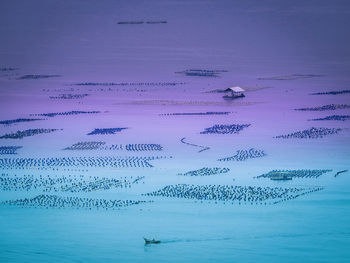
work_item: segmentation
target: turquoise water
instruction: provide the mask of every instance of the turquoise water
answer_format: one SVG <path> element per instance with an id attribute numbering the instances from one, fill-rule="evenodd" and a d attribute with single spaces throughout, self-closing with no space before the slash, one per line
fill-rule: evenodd
<path id="1" fill-rule="evenodd" d="M 14 0 L 0 3 L 0 121 L 21 118 L 35 118 L 31 114 L 79 111 L 100 111 L 96 114 L 60 115 L 43 120 L 6 125 L 0 124 L 0 136 L 29 129 L 58 129 L 54 132 L 17 139 L 0 139 L 0 146 L 22 146 L 16 155 L 0 154 L 0 160 L 7 158 L 150 157 L 163 156 L 149 162 L 153 167 L 86 166 L 22 167 L 0 167 L 0 179 L 30 176 L 37 179 L 41 176 L 82 178 L 90 183 L 96 177 L 133 180 L 139 176 L 144 179 L 128 188 L 115 188 L 76 192 L 63 191 L 47 192 L 41 189 L 5 191 L 0 180 L 0 262 L 255 262 L 350 262 L 350 172 L 334 177 L 337 171 L 350 169 L 350 121 L 310 121 L 332 115 L 350 115 L 350 108 L 327 111 L 294 111 L 299 108 L 350 103 L 350 93 L 334 95 L 309 95 L 313 93 L 348 90 L 350 83 L 349 4 L 345 1 L 171 1 L 98 1 Z M 174 184 L 213 185 L 295 188 L 323 187 L 321 191 L 314 192 L 275 204 L 258 204 L 147 196 L 143 195 Z M 150 202 L 113 210 L 10 206 L 2 202 L 34 197 L 41 194 L 53 194 L 57 196 L 115 200 L 145 200 Z M 332 169 L 318 178 L 294 178 L 290 181 L 275 181 L 256 177 L 271 170 Z M 342 132 L 314 139 L 278 139 L 274 137 L 308 129 L 312 127 L 340 128 Z M 121 150 L 85 150 L 69 151 L 63 149 L 84 141 L 103 141 L 106 146 L 123 145 Z M 207 128 L 218 124 L 252 124 L 237 134 L 200 134 Z M 217 159 L 233 156 L 237 151 L 251 148 L 265 151 L 266 156 L 239 161 L 222 162 Z M 225 89 L 232 86 L 242 86 L 246 91 L 246 97 L 239 101 L 224 101 L 221 93 L 209 92 L 218 89 Z M 192 177 L 178 175 L 204 167 L 230 168 L 229 172 L 217 175 Z M 188 76 L 178 73 L 187 69 L 224 70 L 215 77 Z M 163 151 L 126 151 L 126 144 L 160 144 Z M 110 135 L 86 135 L 97 128 L 118 128 L 129 128 Z M 52 99 L 62 94 L 89 94 L 80 99 Z M 176 113 L 202 113 L 206 112 L 228 112 L 220 115 L 168 115 Z M 145 245 L 143 237 L 160 239 L 161 244 Z M 117 24 L 124 21 L 144 21 L 143 24 Z M 22 79 L 28 75 L 41 75 L 38 79 Z M 146 21 L 168 21 L 160 24 L 150 24 Z M 78 83 L 98 83 L 94 85 L 75 85 Z M 59 75 L 50 79 L 42 76 Z"/>
<path id="2" fill-rule="evenodd" d="M 2 210 L 1 223 L 1 236 L 7 239 L 1 241 L 1 258 L 3 262 L 11 261 L 26 262 L 44 262 L 50 260 L 57 262 L 135 262 L 141 261 L 150 262 L 157 260 L 164 262 L 213 262 L 211 261 L 230 262 L 240 261 L 247 262 L 265 261 L 272 262 L 339 262 L 347 262 L 350 256 L 348 251 L 350 230 L 347 225 L 349 217 L 347 209 L 350 200 L 337 196 L 337 192 L 330 191 L 315 195 L 313 200 L 303 200 L 293 201 L 287 204 L 268 207 L 237 207 L 209 204 L 199 204 L 195 206 L 189 202 L 156 204 L 144 207 L 142 211 L 135 209 L 122 210 L 115 213 L 100 211 L 93 213 L 89 211 L 68 211 L 33 209 L 12 209 Z M 147 235 L 155 235 L 162 240 L 163 244 L 144 246 L 141 233 Z"/>

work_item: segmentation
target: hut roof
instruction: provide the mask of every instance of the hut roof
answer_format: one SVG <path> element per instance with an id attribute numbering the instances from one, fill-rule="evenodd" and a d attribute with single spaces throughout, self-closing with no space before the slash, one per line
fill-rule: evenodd
<path id="1" fill-rule="evenodd" d="M 235 87 L 231 87 L 225 90 L 227 91 L 240 92 L 244 92 L 245 90 L 240 87 L 236 86 Z"/>

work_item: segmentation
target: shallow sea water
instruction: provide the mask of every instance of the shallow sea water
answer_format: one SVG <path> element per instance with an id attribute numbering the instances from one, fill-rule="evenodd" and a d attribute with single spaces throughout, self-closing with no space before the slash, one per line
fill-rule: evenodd
<path id="1" fill-rule="evenodd" d="M 347 90 L 350 83 L 350 35 L 348 30 L 350 7 L 346 1 L 248 1 L 108 1 L 15 0 L 0 3 L 0 68 L 12 67 L 18 70 L 0 72 L 0 120 L 27 118 L 32 114 L 78 110 L 101 112 L 94 114 L 48 117 L 41 121 L 20 123 L 8 126 L 0 125 L 0 135 L 33 128 L 54 128 L 63 130 L 20 139 L 0 139 L 0 146 L 23 146 L 16 155 L 0 155 L 0 159 L 15 158 L 131 156 L 164 156 L 168 158 L 150 161 L 152 168 L 101 168 L 71 167 L 43 170 L 32 168 L 11 170 L 0 166 L 0 175 L 73 175 L 114 177 L 145 176 L 144 181 L 132 188 L 78 193 L 53 193 L 62 196 L 115 199 L 150 200 L 155 202 L 114 210 L 101 210 L 28 208 L 0 205 L 0 262 L 285 262 L 350 262 L 350 172 L 344 173 L 335 178 L 334 173 L 350 167 L 350 121 L 309 121 L 309 119 L 335 115 L 350 115 L 350 110 L 304 112 L 293 109 L 331 104 L 350 104 L 350 95 L 309 95 L 315 92 Z M 143 196 L 166 185 L 183 183 L 203 185 L 212 184 L 251 186 L 298 187 L 324 186 L 324 190 L 273 205 L 243 204 Z M 84 151 L 62 151 L 78 141 L 103 141 L 107 144 L 156 143 L 164 147 L 162 152 L 137 152 L 98 150 Z M 328 173 L 312 179 L 297 178 L 287 182 L 277 182 L 255 177 L 275 169 L 333 169 Z M 277 139 L 272 137 L 307 129 L 312 127 L 343 128 L 343 132 L 318 139 Z M 237 150 L 250 148 L 265 150 L 267 156 L 240 162 L 218 162 L 220 158 L 233 156 Z M 200 134 L 204 129 L 217 124 L 252 124 L 238 134 Z M 221 94 L 205 92 L 237 85 L 246 88 L 246 97 L 240 101 L 224 101 Z M 186 177 L 177 175 L 204 167 L 229 167 L 231 172 L 219 175 L 202 177 Z M 108 86 L 73 86 L 81 82 L 114 83 L 168 82 L 185 83 L 173 86 L 146 85 Z M 215 78 L 188 76 L 174 73 L 187 69 L 209 69 L 227 70 Z M 34 197 L 42 191 L 0 191 L 0 201 Z M 324 76 L 289 80 L 259 80 L 260 77 L 283 76 L 293 74 L 320 74 Z M 113 135 L 86 135 L 96 128 L 108 128 L 123 127 L 129 128 Z M 215 112 L 231 112 L 226 115 L 168 116 L 164 113 Z M 166 20 L 166 24 L 119 25 L 119 21 L 153 21 Z M 48 97 L 69 94 L 90 94 L 82 99 L 61 100 Z M 62 75 L 54 78 L 17 80 L 21 75 Z M 143 236 L 162 240 L 160 245 L 144 245 Z M 198 154 L 200 148 L 180 143 L 183 137 L 189 143 L 211 148 Z"/>

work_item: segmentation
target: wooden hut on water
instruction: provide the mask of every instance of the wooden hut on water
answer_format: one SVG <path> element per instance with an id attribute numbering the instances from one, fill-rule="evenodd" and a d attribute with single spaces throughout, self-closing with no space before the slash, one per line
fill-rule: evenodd
<path id="1" fill-rule="evenodd" d="M 246 91 L 242 88 L 237 86 L 233 87 L 231 87 L 224 90 L 227 94 L 222 98 L 228 99 L 232 99 L 241 98 L 245 97 L 244 92 Z"/>

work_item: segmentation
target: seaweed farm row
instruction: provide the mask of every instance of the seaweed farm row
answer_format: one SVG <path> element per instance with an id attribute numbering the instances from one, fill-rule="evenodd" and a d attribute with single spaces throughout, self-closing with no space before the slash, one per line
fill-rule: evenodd
<path id="1" fill-rule="evenodd" d="M 100 141 L 91 141 L 87 142 L 80 142 L 76 143 L 69 147 L 63 149 L 66 150 L 122 150 L 124 149 L 128 151 L 160 151 L 164 148 L 159 144 L 125 144 L 127 145 L 120 144 L 118 145 L 114 144 L 109 146 L 104 142 Z"/>
<path id="2" fill-rule="evenodd" d="M 148 157 L 112 157 L 67 157 L 53 158 L 55 157 L 47 158 L 4 158 L 0 159 L 0 165 L 1 169 L 17 169 L 40 168 L 77 167 L 106 168 L 126 168 L 131 167 L 136 168 L 140 167 L 145 168 L 154 167 L 148 162 L 152 160 L 167 158 L 165 157 L 154 156 Z"/>
<path id="3" fill-rule="evenodd" d="M 345 121 L 350 119 L 350 115 L 330 115 L 332 116 L 327 116 L 323 118 L 320 118 L 312 119 L 312 121 L 323 121 L 327 120 L 325 121 L 332 120 L 341 121 Z"/>
<path id="4" fill-rule="evenodd" d="M 51 96 L 48 98 L 53 99 L 81 99 L 86 97 L 90 95 L 88 94 L 61 94 L 57 96 Z"/>
<path id="5" fill-rule="evenodd" d="M 245 161 L 249 159 L 258 158 L 266 156 L 266 153 L 262 150 L 252 148 L 248 150 L 237 150 L 236 154 L 234 155 L 235 156 L 218 159 L 218 161 Z"/>
<path id="6" fill-rule="evenodd" d="M 305 130 L 292 133 L 285 135 L 276 136 L 275 138 L 290 139 L 290 138 L 309 139 L 323 138 L 323 137 L 334 134 L 338 134 L 338 133 L 343 130 L 340 128 L 318 128 L 312 127 L 312 128 Z"/>
<path id="7" fill-rule="evenodd" d="M 0 205 L 15 206 L 26 208 L 45 208 L 47 209 L 52 208 L 67 209 L 65 208 L 74 209 L 89 209 L 87 210 L 95 209 L 114 210 L 118 210 L 124 207 L 147 203 L 152 201 L 118 200 L 98 199 L 91 198 L 71 197 L 63 197 L 55 195 L 47 195 L 43 194 L 32 198 L 27 198 L 7 201 L 0 203 Z"/>
<path id="8" fill-rule="evenodd" d="M 259 77 L 258 80 L 292 80 L 299 79 L 310 78 L 323 77 L 323 75 L 317 74 L 291 74 L 289 75 L 285 75 L 269 77 Z"/>
<path id="9" fill-rule="evenodd" d="M 228 168 L 221 168 L 217 167 L 211 168 L 207 167 L 203 167 L 203 168 L 196 170 L 191 171 L 181 174 L 181 173 L 177 175 L 188 176 L 209 176 L 223 174 L 227 173 L 231 170 Z"/>
<path id="10" fill-rule="evenodd" d="M 213 70 L 195 69 L 188 69 L 183 71 L 177 72 L 174 73 L 178 74 L 182 74 L 186 76 L 207 77 L 219 77 L 221 73 L 225 72 L 229 72 L 226 70 Z"/>
<path id="11" fill-rule="evenodd" d="M 133 100 L 122 102 L 117 102 L 113 104 L 116 105 L 166 105 L 193 106 L 227 106 L 228 104 L 227 102 L 223 101 L 210 101 L 206 100 L 201 101 L 193 100 L 177 100 L 157 99 L 151 99 L 147 100 Z M 238 106 L 248 106 L 260 104 L 264 103 L 262 102 L 256 102 L 242 101 L 240 102 L 235 102 L 231 105 Z"/>
<path id="12" fill-rule="evenodd" d="M 307 138 L 311 139 L 322 138 L 328 135 L 337 134 L 343 129 L 339 128 L 325 128 L 321 127 L 319 128 L 314 127 L 301 131 L 299 131 L 285 135 L 276 136 L 273 138 L 281 138 L 285 139 L 294 138 L 303 138 L 301 139 Z M 200 132 L 200 134 L 234 134 L 238 133 L 245 128 L 250 126 L 252 124 L 244 124 L 242 125 L 235 124 L 231 125 L 215 125 L 211 127 L 205 129 L 204 131 Z M 349 119 L 349 115 L 336 115 L 320 119 L 314 119 L 317 120 L 340 120 L 344 121 Z"/>
<path id="13" fill-rule="evenodd" d="M 321 92 L 313 93 L 310 95 L 339 95 L 346 94 L 350 94 L 350 90 L 342 90 L 340 91 L 335 91 Z"/>
<path id="14" fill-rule="evenodd" d="M 349 109 L 350 107 L 350 105 L 344 104 L 328 104 L 330 105 L 326 105 L 317 107 L 312 107 L 304 108 L 294 109 L 297 111 L 325 111 L 334 110 Z"/>
<path id="15" fill-rule="evenodd" d="M 70 84 L 73 86 L 169 86 L 184 85 L 187 83 L 183 82 L 119 82 L 121 83 L 113 82 L 82 82 L 78 83 Z"/>
<path id="16" fill-rule="evenodd" d="M 43 116 L 47 117 L 64 116 L 74 115 L 85 114 L 97 114 L 101 112 L 99 111 L 67 111 L 69 112 L 64 112 L 48 113 L 34 114 L 30 114 L 30 116 Z"/>
<path id="17" fill-rule="evenodd" d="M 101 146 L 105 145 L 106 144 L 105 142 L 91 141 L 89 142 L 80 142 L 76 143 L 69 147 L 64 148 L 63 150 L 97 150 L 101 148 Z"/>
<path id="18" fill-rule="evenodd" d="M 99 135 L 116 134 L 117 132 L 121 132 L 122 130 L 129 129 L 124 127 L 125 128 L 97 128 L 92 131 L 93 132 L 88 133 L 88 135 Z"/>
<path id="19" fill-rule="evenodd" d="M 273 170 L 265 174 L 263 174 L 259 176 L 256 177 L 259 178 L 269 178 L 271 179 L 283 177 L 292 178 L 296 177 L 297 178 L 317 178 L 323 174 L 331 172 L 333 170 L 328 169 L 316 170 L 305 169 L 303 170 Z"/>
<path id="20" fill-rule="evenodd" d="M 337 134 L 343 129 L 339 128 L 318 128 L 312 127 L 312 128 L 305 130 L 292 133 L 285 135 L 280 135 L 273 138 L 281 138 L 285 139 L 294 138 L 300 138 L 302 139 L 307 138 L 311 139 L 322 138 L 328 135 Z M 250 126 L 250 124 L 246 124 L 240 125 L 235 124 L 233 125 L 215 125 L 204 130 L 199 134 L 236 134 L 245 128 Z M 29 129 L 27 130 L 14 132 L 0 136 L 0 139 L 22 139 L 26 137 L 34 136 L 40 134 L 52 133 L 60 129 Z M 112 135 L 122 131 L 129 128 L 124 127 L 122 128 L 96 128 L 91 132 L 86 135 Z M 132 149 L 134 147 L 137 152 L 137 148 L 141 149 L 143 147 L 152 147 L 155 149 L 160 147 L 155 144 L 152 144 L 147 146 L 141 144 L 138 146 L 130 145 L 128 148 Z M 314 119 L 317 120 L 348 120 L 350 117 L 344 116 L 340 117 L 334 118 Z M 182 143 L 198 147 L 203 148 L 203 151 L 209 149 L 209 147 L 202 146 L 185 142 L 184 139 L 186 138 L 182 138 L 181 141 Z M 89 148 L 89 143 L 86 143 L 86 146 L 81 146 L 85 143 L 81 143 L 76 146 L 72 146 L 72 148 L 79 146 Z"/>
<path id="21" fill-rule="evenodd" d="M 163 150 L 163 147 L 159 144 L 128 144 L 124 146 L 127 151 L 159 151 Z"/>
<path id="22" fill-rule="evenodd" d="M 0 139 L 23 139 L 24 137 L 28 137 L 40 134 L 45 134 L 54 132 L 58 130 L 59 129 L 27 129 L 29 130 L 19 131 L 18 131 L 14 133 L 6 134 L 2 136 L 0 136 Z"/>
<path id="23" fill-rule="evenodd" d="M 0 146 L 0 155 L 16 154 L 17 154 L 17 150 L 23 147 L 21 146 Z"/>
<path id="24" fill-rule="evenodd" d="M 15 133 L 11 133 L 0 136 L 0 139 L 22 139 L 25 137 L 36 136 L 34 135 L 50 133 L 60 130 L 58 129 L 28 129 L 28 130 L 13 132 Z M 86 135 L 105 135 L 116 134 L 116 133 L 129 128 L 98 128 L 96 129 L 95 129 L 91 132 Z"/>
<path id="25" fill-rule="evenodd" d="M 238 133 L 245 128 L 249 127 L 252 124 L 245 124 L 241 125 L 237 124 L 233 124 L 231 125 L 215 125 L 211 127 L 205 129 L 204 131 L 200 132 L 200 134 L 234 134 Z"/>
<path id="26" fill-rule="evenodd" d="M 145 194 L 145 195 L 154 197 L 158 196 L 172 198 L 179 198 L 192 199 L 204 201 L 212 201 L 235 202 L 247 204 L 261 204 L 259 205 L 275 204 L 284 201 L 291 200 L 304 195 L 322 190 L 322 187 L 313 187 L 299 188 L 295 187 L 291 188 L 273 187 L 261 187 L 243 186 L 221 185 L 199 185 L 177 184 L 175 185 L 169 185 L 159 190 Z"/>
<path id="27" fill-rule="evenodd" d="M 35 119 L 21 118 L 17 118 L 19 119 L 8 120 L 0 121 L 0 124 L 6 125 L 10 125 L 24 122 L 31 122 L 41 120 L 45 120 L 43 119 Z"/>
<path id="28" fill-rule="evenodd" d="M 41 176 L 27 175 L 19 176 L 15 175 L 1 174 L 0 181 L 0 191 L 23 191 L 40 190 L 43 192 L 91 192 L 95 191 L 125 188 L 130 188 L 132 185 L 137 184 L 142 181 L 145 177 L 139 177 L 133 178 L 132 176 L 129 178 L 124 177 L 116 178 L 112 178 L 91 176 L 87 177 L 82 175 L 78 176 L 71 175 L 65 176 L 51 176 L 39 175 Z"/>

